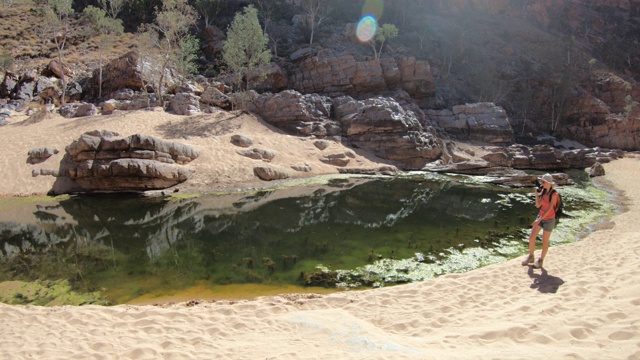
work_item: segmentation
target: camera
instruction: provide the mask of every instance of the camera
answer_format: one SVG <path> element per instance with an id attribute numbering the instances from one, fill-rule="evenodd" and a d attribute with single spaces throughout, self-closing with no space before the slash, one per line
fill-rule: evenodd
<path id="1" fill-rule="evenodd" d="M 537 191 L 539 191 L 537 192 L 542 191 L 543 187 L 543 184 L 539 181 L 541 180 L 536 179 L 535 178 L 534 183 L 537 189 L 535 190 Z"/>

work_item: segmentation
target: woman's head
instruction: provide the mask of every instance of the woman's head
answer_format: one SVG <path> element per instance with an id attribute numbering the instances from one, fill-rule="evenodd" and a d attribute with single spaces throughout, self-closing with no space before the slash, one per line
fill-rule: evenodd
<path id="1" fill-rule="evenodd" d="M 554 180 L 553 182 L 553 176 L 550 174 L 548 173 L 539 178 L 539 180 L 541 180 L 544 187 L 546 188 L 550 188 L 554 186 L 555 184 Z"/>

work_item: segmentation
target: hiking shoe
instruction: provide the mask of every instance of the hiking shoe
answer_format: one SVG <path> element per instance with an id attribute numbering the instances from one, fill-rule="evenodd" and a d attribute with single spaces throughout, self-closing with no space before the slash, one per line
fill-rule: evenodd
<path id="1" fill-rule="evenodd" d="M 542 268 L 543 264 L 543 260 L 544 259 L 540 258 L 534 263 L 533 267 L 537 269 L 538 269 Z"/>
<path id="2" fill-rule="evenodd" d="M 522 262 L 522 266 L 526 266 L 534 263 L 534 256 L 533 254 L 529 254 L 527 258 Z"/>

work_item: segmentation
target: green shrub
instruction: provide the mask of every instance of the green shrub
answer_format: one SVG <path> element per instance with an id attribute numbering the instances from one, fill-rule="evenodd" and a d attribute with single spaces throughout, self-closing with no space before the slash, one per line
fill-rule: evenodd
<path id="1" fill-rule="evenodd" d="M 14 60 L 12 55 L 8 52 L 7 51 L 3 51 L 1 52 L 0 53 L 0 70 L 5 72 L 8 71 L 12 70 L 14 64 Z"/>

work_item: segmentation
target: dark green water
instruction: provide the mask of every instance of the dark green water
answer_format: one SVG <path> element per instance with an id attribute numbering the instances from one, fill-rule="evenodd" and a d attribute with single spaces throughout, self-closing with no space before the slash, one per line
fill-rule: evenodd
<path id="1" fill-rule="evenodd" d="M 249 194 L 207 195 L 191 198 L 158 198 L 123 196 L 80 196 L 63 199 L 9 199 L 0 204 L 0 281 L 68 280 L 72 290 L 82 293 L 95 292 L 111 304 L 177 297 L 244 297 L 281 292 L 303 291 L 311 275 L 340 269 L 338 282 L 341 287 L 374 286 L 420 280 L 448 272 L 464 271 L 524 254 L 529 226 L 535 215 L 530 189 L 518 190 L 482 184 L 479 178 L 416 175 L 391 180 L 366 178 L 336 179 L 321 185 L 311 185 Z M 562 189 L 566 211 L 574 217 L 562 221 L 552 239 L 556 243 L 576 240 L 592 224 L 613 211 L 604 192 L 593 188 L 589 180 L 576 173 L 577 185 Z"/>

